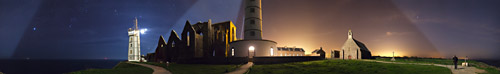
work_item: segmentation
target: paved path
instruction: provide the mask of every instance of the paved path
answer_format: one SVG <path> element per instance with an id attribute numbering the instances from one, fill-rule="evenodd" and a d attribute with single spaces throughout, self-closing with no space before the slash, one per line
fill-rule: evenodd
<path id="1" fill-rule="evenodd" d="M 240 67 L 234 71 L 227 73 L 225 74 L 243 74 L 248 71 L 249 68 L 253 66 L 253 62 L 248 62 L 248 63 Z"/>
<path id="2" fill-rule="evenodd" d="M 127 63 L 139 65 L 153 69 L 155 71 L 151 74 L 173 74 L 171 72 L 167 70 L 162 67 L 152 65 L 146 64 L 135 63 L 127 62 Z"/>
<path id="3" fill-rule="evenodd" d="M 447 65 L 437 64 L 433 64 L 417 63 L 410 63 L 394 62 L 383 61 L 371 60 L 363 60 L 366 61 L 371 61 L 383 63 L 387 63 L 402 64 L 409 64 L 424 65 L 431 65 L 444 67 L 449 68 L 452 72 L 454 74 L 473 74 L 482 73 L 486 73 L 486 71 L 481 69 L 478 69 L 474 67 L 464 67 L 459 65 L 459 66 L 456 67 L 459 69 L 454 69 L 454 66 L 452 65 Z"/>

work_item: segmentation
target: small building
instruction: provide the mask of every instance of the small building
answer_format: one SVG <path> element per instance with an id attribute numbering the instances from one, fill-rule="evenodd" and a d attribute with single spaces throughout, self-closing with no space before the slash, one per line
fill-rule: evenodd
<path id="1" fill-rule="evenodd" d="M 325 56 L 325 51 L 321 49 L 323 48 L 321 46 L 320 49 L 315 49 L 317 50 L 312 51 L 310 56 L 320 56 L 324 58 Z"/>
<path id="2" fill-rule="evenodd" d="M 353 34 L 350 29 L 348 32 L 348 38 L 344 44 L 341 49 L 343 49 L 338 53 L 342 55 L 339 56 L 340 59 L 370 59 L 372 58 L 371 53 L 365 45 L 361 42 L 353 38 Z"/>
<path id="3" fill-rule="evenodd" d="M 276 56 L 305 56 L 305 52 L 303 48 L 289 47 L 277 47 L 277 50 L 275 54 L 273 55 Z"/>

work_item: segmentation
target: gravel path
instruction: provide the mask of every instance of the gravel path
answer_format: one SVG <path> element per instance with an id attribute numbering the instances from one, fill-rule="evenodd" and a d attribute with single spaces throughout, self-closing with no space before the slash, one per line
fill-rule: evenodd
<path id="1" fill-rule="evenodd" d="M 248 62 L 248 63 L 240 67 L 234 71 L 227 73 L 225 74 L 243 74 L 248 71 L 249 68 L 253 66 L 253 62 Z"/>
<path id="2" fill-rule="evenodd" d="M 146 64 L 135 63 L 127 62 L 127 63 L 139 65 L 153 69 L 155 71 L 151 74 L 173 74 L 171 72 L 167 70 L 162 67 L 152 65 Z"/>

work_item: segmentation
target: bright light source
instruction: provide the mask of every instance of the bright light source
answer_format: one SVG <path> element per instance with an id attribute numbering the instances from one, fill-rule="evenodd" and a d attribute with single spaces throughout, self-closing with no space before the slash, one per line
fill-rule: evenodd
<path id="1" fill-rule="evenodd" d="M 273 53 L 273 48 L 270 48 L 270 55 L 273 56 L 274 52 Z"/>
<path id="2" fill-rule="evenodd" d="M 145 29 L 141 29 L 140 32 L 141 34 L 145 34 L 146 30 L 147 32 L 148 30 L 146 27 Z"/>
<path id="3" fill-rule="evenodd" d="M 252 51 L 255 49 L 252 45 L 251 47 L 250 45 L 249 50 L 253 50 Z"/>

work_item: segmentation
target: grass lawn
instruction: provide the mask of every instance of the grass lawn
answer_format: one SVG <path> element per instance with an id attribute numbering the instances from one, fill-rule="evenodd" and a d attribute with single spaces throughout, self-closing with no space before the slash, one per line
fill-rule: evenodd
<path id="1" fill-rule="evenodd" d="M 123 62 L 121 62 L 114 67 L 115 68 L 109 69 L 90 69 L 78 71 L 72 72 L 68 74 L 149 74 L 153 73 L 153 70 L 149 68 L 138 65 L 131 64 Z"/>
<path id="2" fill-rule="evenodd" d="M 396 62 L 400 62 L 411 63 L 431 63 L 438 64 L 449 65 L 453 65 L 453 60 L 449 59 L 445 59 L 431 58 L 408 58 L 402 59 L 396 59 L 395 63 Z M 469 65 L 480 69 L 487 70 L 485 71 L 489 72 L 484 74 L 500 74 L 500 71 L 494 67 L 481 62 L 479 62 L 472 60 L 468 60 Z M 378 58 L 374 60 L 385 61 L 390 61 L 390 58 Z M 459 60 L 458 63 L 458 65 L 461 65 L 462 62 L 464 62 L 464 60 Z"/>
<path id="3" fill-rule="evenodd" d="M 278 64 L 258 65 L 254 65 L 249 73 L 252 74 L 451 74 L 450 70 L 444 67 L 433 66 L 427 65 L 421 65 L 399 64 L 382 63 L 354 60 L 317 60 L 319 61 L 296 62 L 292 63 Z"/>
<path id="4" fill-rule="evenodd" d="M 169 63 L 171 64 L 167 67 L 164 63 L 148 62 L 142 62 L 145 64 L 149 64 L 153 65 L 160 66 L 168 70 L 174 74 L 222 74 L 226 72 L 226 68 L 227 69 L 229 73 L 239 67 L 237 66 L 239 65 L 216 65 L 198 64 L 183 64 Z"/>

